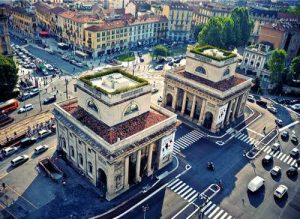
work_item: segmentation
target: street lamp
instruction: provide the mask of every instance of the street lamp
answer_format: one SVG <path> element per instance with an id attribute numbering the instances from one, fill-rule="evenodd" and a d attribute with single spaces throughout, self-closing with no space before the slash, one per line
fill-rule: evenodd
<path id="1" fill-rule="evenodd" d="M 143 215 L 144 215 L 143 218 L 146 219 L 146 211 L 150 210 L 149 209 L 148 203 L 147 205 L 143 206 L 142 205 Z"/>

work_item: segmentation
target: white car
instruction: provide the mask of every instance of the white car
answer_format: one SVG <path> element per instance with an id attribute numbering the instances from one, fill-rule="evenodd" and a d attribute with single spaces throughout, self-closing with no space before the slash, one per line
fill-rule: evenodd
<path id="1" fill-rule="evenodd" d="M 275 191 L 274 192 L 274 196 L 278 198 L 282 198 L 287 192 L 288 190 L 287 186 L 283 185 L 279 185 Z"/>
<path id="2" fill-rule="evenodd" d="M 53 71 L 54 70 L 53 66 L 49 64 L 45 64 L 46 69 L 50 71 Z"/>
<path id="3" fill-rule="evenodd" d="M 11 165 L 14 167 L 23 163 L 27 161 L 28 159 L 29 161 L 29 156 L 25 154 L 26 155 L 22 155 L 17 157 L 11 161 Z"/>
<path id="4" fill-rule="evenodd" d="M 20 108 L 18 112 L 21 113 L 29 111 L 33 109 L 33 105 L 31 104 L 26 104 L 25 106 Z"/>
<path id="5" fill-rule="evenodd" d="M 290 152 L 290 156 L 293 157 L 294 157 L 298 156 L 299 152 L 299 149 L 297 148 L 293 148 Z"/>
<path id="6" fill-rule="evenodd" d="M 276 143 L 273 144 L 271 148 L 273 151 L 276 151 L 280 149 L 280 144 L 276 142 Z"/>
<path id="7" fill-rule="evenodd" d="M 47 150 L 48 150 L 49 146 L 47 145 L 41 145 L 39 146 L 34 149 L 34 153 L 37 154 L 39 154 Z"/>
<path id="8" fill-rule="evenodd" d="M 281 168 L 278 166 L 274 166 L 271 170 L 270 172 L 272 174 L 270 175 L 277 176 L 281 174 Z"/>
<path id="9" fill-rule="evenodd" d="M 2 151 L 2 153 L 6 156 L 8 156 L 14 154 L 17 150 L 17 148 L 15 147 L 6 147 L 8 148 L 4 148 Z"/>
<path id="10" fill-rule="evenodd" d="M 277 114 L 277 109 L 275 107 L 269 106 L 267 108 L 270 112 L 275 114 L 276 112 Z"/>
<path id="11" fill-rule="evenodd" d="M 155 70 L 163 70 L 164 66 L 162 65 L 157 65 L 155 68 Z"/>
<path id="12" fill-rule="evenodd" d="M 41 139 L 46 137 L 52 134 L 52 132 L 51 131 L 46 129 L 42 129 L 42 130 L 38 132 L 38 137 L 41 138 Z"/>

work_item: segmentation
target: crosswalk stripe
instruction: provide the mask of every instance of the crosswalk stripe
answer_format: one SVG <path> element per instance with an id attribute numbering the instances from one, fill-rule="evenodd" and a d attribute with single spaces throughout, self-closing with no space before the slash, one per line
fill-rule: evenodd
<path id="1" fill-rule="evenodd" d="M 231 219 L 232 217 L 230 214 L 229 217 L 226 219 Z"/>
<path id="2" fill-rule="evenodd" d="M 282 154 L 284 155 L 280 158 L 281 162 L 286 156 L 286 154 Z"/>
<path id="3" fill-rule="evenodd" d="M 212 201 L 210 201 L 202 208 L 201 212 L 204 212 L 212 203 Z"/>
<path id="4" fill-rule="evenodd" d="M 261 142 L 257 141 L 255 142 L 255 146 L 259 145 L 260 143 Z M 265 147 L 265 146 L 264 145 L 264 147 Z"/>
<path id="5" fill-rule="evenodd" d="M 209 214 L 208 218 L 211 218 L 220 208 L 218 205 L 214 210 L 214 212 L 213 210 L 211 214 Z"/>
<path id="6" fill-rule="evenodd" d="M 266 144 L 265 146 L 260 149 L 263 150 L 264 152 L 264 150 L 267 146 Z"/>
<path id="7" fill-rule="evenodd" d="M 294 160 L 291 164 L 292 167 L 296 162 L 296 160 Z"/>
<path id="8" fill-rule="evenodd" d="M 195 200 L 198 195 L 198 193 L 196 194 L 189 199 L 188 202 L 191 202 Z"/>
<path id="9" fill-rule="evenodd" d="M 177 193 L 178 195 L 182 194 L 185 190 L 189 188 L 189 185 L 186 185 L 182 190 Z"/>
<path id="10" fill-rule="evenodd" d="M 250 138 L 247 138 L 247 141 L 244 141 L 248 144 L 249 144 L 251 140 Z"/>
<path id="11" fill-rule="evenodd" d="M 283 162 L 286 162 L 289 158 L 289 156 L 286 156 L 286 157 Z"/>
<path id="12" fill-rule="evenodd" d="M 190 194 L 183 198 L 186 200 L 192 196 L 196 193 L 196 190 L 193 190 Z"/>
<path id="13" fill-rule="evenodd" d="M 287 163 L 288 164 L 290 164 L 293 160 L 293 158 L 290 158 Z"/>
<path id="14" fill-rule="evenodd" d="M 247 136 L 245 135 L 239 140 L 244 141 L 245 138 L 246 140 Z"/>
<path id="15" fill-rule="evenodd" d="M 174 190 L 173 190 L 175 193 L 180 190 L 180 189 L 186 185 L 186 183 L 184 183 L 182 184 Z"/>
<path id="16" fill-rule="evenodd" d="M 283 154 L 281 151 L 280 153 L 277 157 L 278 160 Z"/>
<path id="17" fill-rule="evenodd" d="M 218 213 L 213 219 L 217 219 L 224 211 L 225 210 L 221 209 L 220 210 Z"/>
<path id="18" fill-rule="evenodd" d="M 224 219 L 228 214 L 226 211 L 225 214 L 219 219 Z"/>
<path id="19" fill-rule="evenodd" d="M 270 153 L 272 150 L 270 147 L 266 152 L 266 153 Z"/>
<path id="20" fill-rule="evenodd" d="M 254 144 L 256 140 L 252 138 L 251 139 L 250 144 Z"/>
<path id="21" fill-rule="evenodd" d="M 170 188 L 172 190 L 176 188 L 178 186 L 184 182 L 180 181 L 176 184 L 174 185 Z"/>
<path id="22" fill-rule="evenodd" d="M 265 152 L 269 149 L 271 148 L 268 146 L 263 150 Z"/>
<path id="23" fill-rule="evenodd" d="M 206 215 L 212 211 L 216 205 L 217 204 L 213 204 L 208 210 L 204 212 L 204 215 Z"/>
<path id="24" fill-rule="evenodd" d="M 239 133 L 234 137 L 239 138 L 240 136 L 241 134 L 242 136 L 242 133 Z"/>
<path id="25" fill-rule="evenodd" d="M 280 152 L 281 151 L 276 151 L 276 153 L 272 156 L 276 157 Z"/>
<path id="26" fill-rule="evenodd" d="M 273 156 L 274 152 L 275 151 L 271 151 L 270 155 Z"/>
<path id="27" fill-rule="evenodd" d="M 193 191 L 193 188 L 191 187 L 181 195 L 183 197 L 188 194 L 192 189 Z"/>
<path id="28" fill-rule="evenodd" d="M 178 152 L 181 152 L 179 151 L 181 150 L 176 147 L 175 147 L 172 149 Z"/>
<path id="29" fill-rule="evenodd" d="M 175 183 L 179 181 L 178 177 L 177 179 L 172 182 L 167 186 L 170 187 L 175 184 Z"/>

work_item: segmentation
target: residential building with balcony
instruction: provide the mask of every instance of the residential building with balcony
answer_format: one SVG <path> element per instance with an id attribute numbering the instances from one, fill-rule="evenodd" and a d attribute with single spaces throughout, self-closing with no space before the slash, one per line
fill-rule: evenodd
<path id="1" fill-rule="evenodd" d="M 83 172 L 85 177 L 105 194 L 106 199 L 110 200 L 118 196 L 136 184 L 142 181 L 144 177 L 152 175 L 172 162 L 173 156 L 173 148 L 177 117 L 175 114 L 157 105 L 150 105 L 151 93 L 151 85 L 145 80 L 131 75 L 119 69 L 111 69 L 91 75 L 84 75 L 76 82 L 77 98 L 56 103 L 53 113 L 57 124 L 57 137 L 58 141 L 57 150 L 64 157 L 70 161 L 73 167 Z"/>
<path id="2" fill-rule="evenodd" d="M 192 36 L 191 31 L 192 26 L 193 12 L 191 8 L 186 4 L 181 2 L 171 2 L 171 3 L 167 5 L 167 4 L 163 6 L 163 8 L 162 15 L 166 16 L 168 20 L 168 26 L 167 39 L 173 41 L 186 41 L 190 40 Z"/>
<path id="3" fill-rule="evenodd" d="M 163 100 L 163 106 L 170 110 L 179 114 L 194 123 L 214 133 L 219 131 L 239 118 L 243 116 L 246 102 L 251 86 L 251 78 L 246 77 L 235 72 L 237 61 L 236 54 L 229 51 L 221 50 L 211 46 L 194 47 L 189 47 L 186 54 L 186 66 L 176 68 L 167 72 L 165 76 L 165 80 Z"/>

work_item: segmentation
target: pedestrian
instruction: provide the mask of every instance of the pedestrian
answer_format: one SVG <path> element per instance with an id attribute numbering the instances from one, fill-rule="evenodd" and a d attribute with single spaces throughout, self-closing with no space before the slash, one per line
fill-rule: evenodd
<path id="1" fill-rule="evenodd" d="M 242 200 L 243 205 L 245 205 L 244 201 L 245 202 L 244 198 L 243 197 Z"/>

